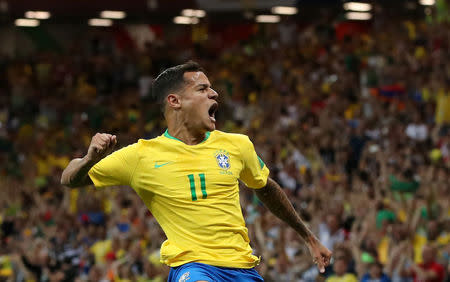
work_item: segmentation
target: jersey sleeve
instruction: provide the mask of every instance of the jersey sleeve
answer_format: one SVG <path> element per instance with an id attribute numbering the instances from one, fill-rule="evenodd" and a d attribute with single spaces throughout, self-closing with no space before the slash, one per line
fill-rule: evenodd
<path id="1" fill-rule="evenodd" d="M 133 174 L 139 162 L 138 151 L 139 142 L 120 149 L 119 149 L 101 160 L 91 168 L 88 174 L 95 186 L 99 188 L 102 187 L 122 185 L 126 185 L 131 186 Z"/>
<path id="2" fill-rule="evenodd" d="M 243 164 L 243 168 L 240 174 L 240 179 L 245 183 L 247 187 L 255 189 L 261 188 L 265 186 L 267 182 L 267 179 L 269 174 L 269 170 L 262 160 L 258 157 L 253 144 L 247 136 L 241 142 L 241 151 Z"/>

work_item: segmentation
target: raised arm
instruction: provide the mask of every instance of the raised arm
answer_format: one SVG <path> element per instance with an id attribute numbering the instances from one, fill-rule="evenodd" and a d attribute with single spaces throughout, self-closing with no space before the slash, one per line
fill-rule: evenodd
<path id="1" fill-rule="evenodd" d="M 117 142 L 115 134 L 113 135 L 102 133 L 97 133 L 92 139 L 86 155 L 82 158 L 77 158 L 72 160 L 69 164 L 64 170 L 61 177 L 61 184 L 72 188 L 84 186 L 93 184 L 91 180 L 88 176 L 89 170 L 98 162 L 105 157 L 111 153 L 113 149 Z"/>
<path id="2" fill-rule="evenodd" d="M 324 246 L 320 242 L 314 234 L 309 229 L 302 220 L 281 188 L 276 182 L 269 177 L 266 186 L 260 189 L 255 189 L 255 192 L 258 197 L 271 212 L 290 226 L 300 235 L 307 245 L 311 254 L 321 273 L 325 272 L 325 267 L 329 264 L 332 253 Z"/>

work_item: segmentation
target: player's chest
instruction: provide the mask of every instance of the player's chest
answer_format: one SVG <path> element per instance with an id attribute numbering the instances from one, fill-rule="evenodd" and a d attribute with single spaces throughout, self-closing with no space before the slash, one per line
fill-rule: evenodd
<path id="1" fill-rule="evenodd" d="M 155 192 L 162 191 L 169 193 L 173 192 L 175 196 L 180 191 L 180 187 L 184 187 L 193 193 L 204 195 L 206 188 L 210 193 L 219 192 L 223 189 L 236 186 L 237 180 L 242 169 L 242 162 L 238 153 L 216 147 L 201 150 L 175 149 L 158 154 L 146 156 L 140 161 L 146 163 L 140 167 L 146 170 L 141 172 L 138 180 L 141 188 L 150 189 Z"/>

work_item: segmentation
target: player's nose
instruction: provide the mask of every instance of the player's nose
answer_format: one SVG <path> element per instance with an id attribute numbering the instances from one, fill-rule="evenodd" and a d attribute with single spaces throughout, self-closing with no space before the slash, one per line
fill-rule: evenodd
<path id="1" fill-rule="evenodd" d="M 216 100 L 218 99 L 219 95 L 215 90 L 211 88 L 208 95 L 208 98 Z"/>

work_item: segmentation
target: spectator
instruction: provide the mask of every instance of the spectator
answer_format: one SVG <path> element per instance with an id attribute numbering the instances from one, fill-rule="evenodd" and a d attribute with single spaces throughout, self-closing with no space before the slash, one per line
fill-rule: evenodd
<path id="1" fill-rule="evenodd" d="M 361 282 L 389 282 L 392 280 L 384 273 L 383 272 L 383 267 L 380 263 L 376 262 L 372 262 L 374 263 L 369 264 L 369 270 L 366 274 L 365 273 L 361 279 Z"/>
<path id="2" fill-rule="evenodd" d="M 423 259 L 423 263 L 419 264 L 413 264 L 409 270 L 409 274 L 413 277 L 415 282 L 417 281 L 438 282 L 443 282 L 445 277 L 445 271 L 444 267 L 436 262 L 436 248 L 430 245 L 428 245 L 423 248 L 422 255 Z"/>
<path id="3" fill-rule="evenodd" d="M 341 229 L 339 220 L 336 214 L 328 214 L 326 217 L 326 222 L 319 225 L 319 236 L 320 240 L 324 246 L 333 251 L 335 244 L 344 242 L 345 236 L 344 231 L 345 230 Z"/>
<path id="4" fill-rule="evenodd" d="M 348 264 L 346 260 L 342 258 L 340 258 L 335 260 L 333 264 L 333 268 L 334 274 L 327 278 L 325 282 L 354 282 L 358 281 L 358 280 L 355 274 L 347 272 L 348 266 Z"/>
<path id="5" fill-rule="evenodd" d="M 35 51 L 25 56 L 0 57 L 0 96 L 0 275 L 0 280 L 111 281 L 115 280 L 160 281 L 167 278 L 168 270 L 159 260 L 159 247 L 165 238 L 155 219 L 132 190 L 124 187 L 102 191 L 63 189 L 59 183 L 60 172 L 71 158 L 83 155 L 91 136 L 97 131 L 117 134 L 120 148 L 141 138 L 152 138 L 165 132 L 159 108 L 152 102 L 149 84 L 161 69 L 180 63 L 187 58 L 196 60 L 207 69 L 214 88 L 221 94 L 217 125 L 220 130 L 246 133 L 255 143 L 255 149 L 284 187 L 294 206 L 328 248 L 334 249 L 335 262 L 323 276 L 319 275 L 304 246 L 242 186 L 240 197 L 255 254 L 263 256 L 258 269 L 267 281 L 357 280 L 384 280 L 389 277 L 394 281 L 441 281 L 450 274 L 448 225 L 450 182 L 450 94 L 448 69 L 450 38 L 448 23 L 426 22 L 416 19 L 404 22 L 394 17 L 386 18 L 380 5 L 375 5 L 372 24 L 365 25 L 362 33 L 346 30 L 348 22 L 313 20 L 306 25 L 298 24 L 292 19 L 280 24 L 260 25 L 257 34 L 251 25 L 248 40 L 229 40 L 236 34 L 217 34 L 215 28 L 208 29 L 208 40 L 200 40 L 195 45 L 164 35 L 141 50 L 130 48 L 125 51 L 114 45 L 113 29 L 89 29 L 65 43 L 61 52 Z M 166 26 L 167 34 L 179 27 Z M 44 28 L 59 28 L 50 24 Z"/>

